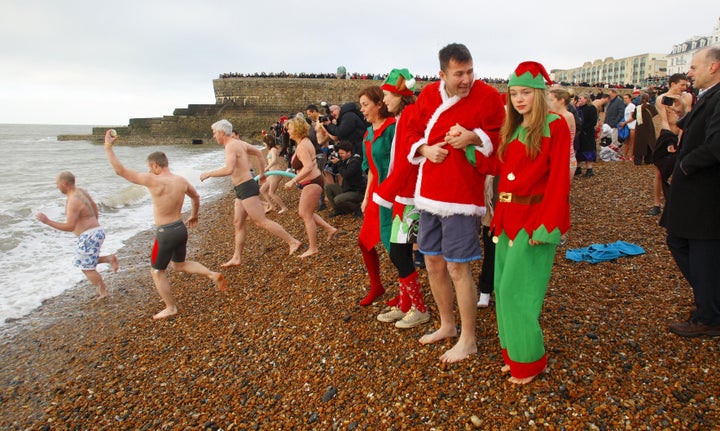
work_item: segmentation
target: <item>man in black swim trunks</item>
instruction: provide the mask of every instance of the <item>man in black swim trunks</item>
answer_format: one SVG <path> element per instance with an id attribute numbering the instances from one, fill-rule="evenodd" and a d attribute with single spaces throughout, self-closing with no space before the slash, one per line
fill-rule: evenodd
<path id="1" fill-rule="evenodd" d="M 186 260 L 187 227 L 196 227 L 198 220 L 200 198 L 198 192 L 184 177 L 174 174 L 170 171 L 166 155 L 159 151 L 150 154 L 147 159 L 149 173 L 143 173 L 124 167 L 111 148 L 115 139 L 108 130 L 105 135 L 105 148 L 108 159 L 117 174 L 133 183 L 145 186 L 150 193 L 152 199 L 156 229 L 156 239 L 152 253 L 152 276 L 156 289 L 167 307 L 152 317 L 157 320 L 177 314 L 177 307 L 166 274 L 166 270 L 171 261 L 174 269 L 181 272 L 204 275 L 213 281 L 220 291 L 226 290 L 227 284 L 221 273 L 211 271 L 200 263 Z M 183 223 L 182 218 L 182 206 L 186 195 L 191 199 L 192 205 L 190 217 Z"/>
<path id="2" fill-rule="evenodd" d="M 212 124 L 213 136 L 218 144 L 225 147 L 225 166 L 212 171 L 201 173 L 201 181 L 211 177 L 221 177 L 230 175 L 233 183 L 236 196 L 234 204 L 234 220 L 235 244 L 233 257 L 221 267 L 239 266 L 242 261 L 242 253 L 246 237 L 245 226 L 248 216 L 260 227 L 286 242 L 289 246 L 289 254 L 293 254 L 302 243 L 286 232 L 284 228 L 277 223 L 267 218 L 259 198 L 259 186 L 250 173 L 249 156 L 255 156 L 260 163 L 260 180 L 264 180 L 265 174 L 266 161 L 259 149 L 246 142 L 232 137 L 232 124 L 224 119 Z"/>

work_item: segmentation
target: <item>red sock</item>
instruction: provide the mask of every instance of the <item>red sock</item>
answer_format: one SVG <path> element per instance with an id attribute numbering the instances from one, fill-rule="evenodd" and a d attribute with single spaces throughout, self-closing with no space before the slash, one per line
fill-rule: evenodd
<path id="1" fill-rule="evenodd" d="M 404 287 L 404 291 L 408 296 L 412 306 L 422 313 L 426 312 L 426 308 L 420 284 L 418 280 L 418 273 L 416 271 L 406 277 L 400 279 L 400 284 Z"/>
<path id="2" fill-rule="evenodd" d="M 371 304 L 374 300 L 385 292 L 385 290 L 382 285 L 380 274 L 379 256 L 375 248 L 368 250 L 361 245 L 360 247 L 362 255 L 370 280 L 370 290 L 366 297 L 360 302 L 360 306 L 366 306 Z"/>

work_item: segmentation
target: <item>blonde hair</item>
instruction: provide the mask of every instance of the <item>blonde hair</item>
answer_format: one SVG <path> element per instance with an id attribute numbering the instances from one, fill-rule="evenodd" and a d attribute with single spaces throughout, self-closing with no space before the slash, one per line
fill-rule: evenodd
<path id="1" fill-rule="evenodd" d="M 288 127 L 292 126 L 294 134 L 300 138 L 304 138 L 308 136 L 310 126 L 304 118 L 297 117 L 293 117 L 285 122 L 285 126 Z"/>
<path id="2" fill-rule="evenodd" d="M 533 160 L 540 152 L 544 130 L 549 109 L 546 97 L 546 92 L 544 89 L 530 88 L 534 93 L 534 101 L 526 122 L 528 131 L 527 135 L 526 150 L 528 156 Z M 510 102 L 507 107 L 507 114 L 503 125 L 501 129 L 501 144 L 498 150 L 498 158 L 502 161 L 503 155 L 514 134 L 524 121 L 524 116 L 518 112 Z M 508 92 L 508 99 L 511 100 Z"/>

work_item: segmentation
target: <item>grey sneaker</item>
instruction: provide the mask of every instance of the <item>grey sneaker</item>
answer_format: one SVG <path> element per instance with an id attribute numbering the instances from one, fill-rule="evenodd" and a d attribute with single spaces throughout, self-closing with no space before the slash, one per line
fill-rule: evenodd
<path id="1" fill-rule="evenodd" d="M 412 328 L 427 322 L 430 320 L 430 316 L 428 312 L 423 313 L 419 311 L 413 307 L 405 315 L 402 319 L 394 323 L 397 328 L 404 329 Z"/>
<path id="2" fill-rule="evenodd" d="M 406 315 L 397 306 L 393 306 L 387 311 L 378 315 L 377 318 L 378 321 L 389 323 L 395 322 L 403 318 Z"/>
<path id="3" fill-rule="evenodd" d="M 661 210 L 660 206 L 654 206 L 648 211 L 647 215 L 651 216 L 655 216 L 660 215 L 662 211 Z"/>

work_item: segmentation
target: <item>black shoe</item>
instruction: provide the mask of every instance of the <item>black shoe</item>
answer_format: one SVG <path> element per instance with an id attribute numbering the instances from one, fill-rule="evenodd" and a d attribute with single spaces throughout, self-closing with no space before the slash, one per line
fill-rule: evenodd
<path id="1" fill-rule="evenodd" d="M 355 218 L 363 218 L 363 211 L 362 213 L 361 209 L 358 209 L 354 211 L 353 216 Z"/>
<path id="2" fill-rule="evenodd" d="M 579 167 L 577 167 L 575 171 L 574 176 L 581 176 L 582 174 L 582 169 Z"/>
<path id="3" fill-rule="evenodd" d="M 588 169 L 587 169 L 585 174 L 584 175 L 586 178 L 594 176 L 594 173 L 592 169 L 590 168 Z"/>
<path id="4" fill-rule="evenodd" d="M 711 336 L 710 337 L 720 336 L 720 326 L 713 326 L 707 325 L 691 319 L 687 321 L 669 325 L 670 332 L 683 337 Z"/>
<path id="5" fill-rule="evenodd" d="M 327 205 L 323 202 L 321 203 L 320 203 L 318 207 L 318 211 L 322 211 L 327 209 Z"/>
<path id="6" fill-rule="evenodd" d="M 652 216 L 656 216 L 661 214 L 661 210 L 660 206 L 654 206 L 648 211 L 647 215 Z"/>

